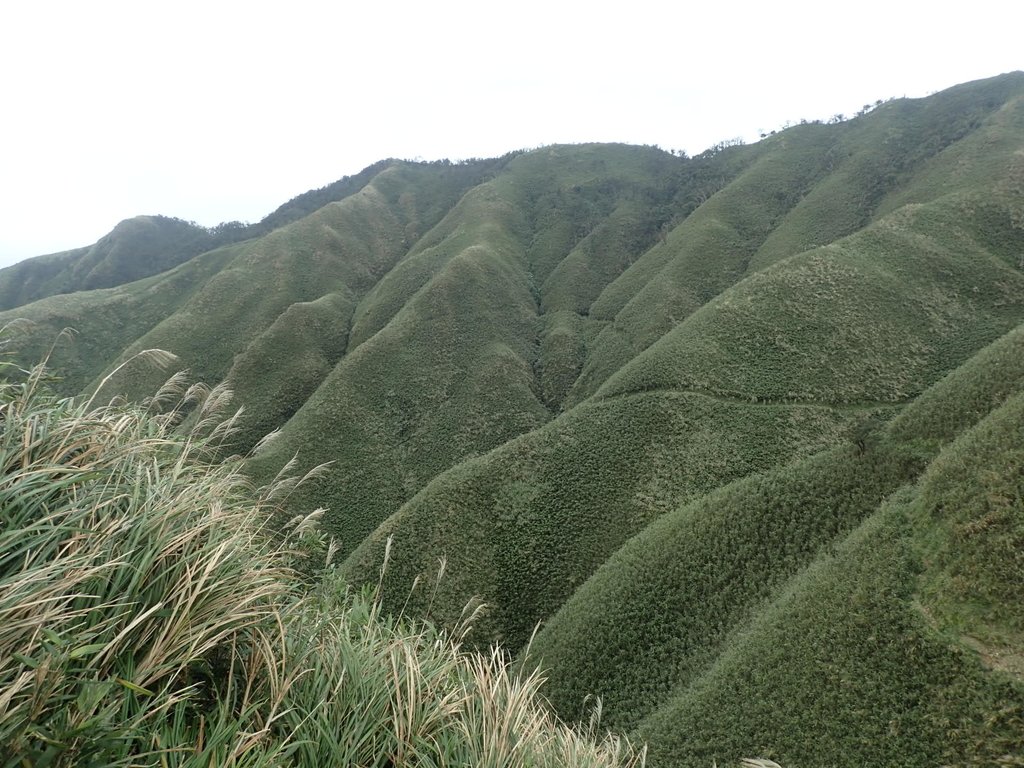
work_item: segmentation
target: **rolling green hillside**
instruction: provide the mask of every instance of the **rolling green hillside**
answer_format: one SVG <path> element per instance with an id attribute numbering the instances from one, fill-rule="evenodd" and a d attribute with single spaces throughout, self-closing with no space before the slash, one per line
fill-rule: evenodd
<path id="1" fill-rule="evenodd" d="M 739 629 L 700 677 L 680 685 L 672 697 L 637 727 L 636 734 L 654 745 L 653 761 L 686 764 L 704 755 L 730 756 L 759 750 L 795 764 L 843 764 L 854 751 L 865 764 L 944 765 L 1019 765 L 1024 719 L 1020 633 L 1021 541 L 1020 471 L 1021 399 L 1018 394 L 970 428 L 930 463 L 916 485 L 906 485 L 846 540 L 823 554 Z M 687 730 L 709 735 L 697 742 L 681 737 Z"/>
<path id="2" fill-rule="evenodd" d="M 52 295 L 115 286 L 163 272 L 215 246 L 216 238 L 207 230 L 185 221 L 159 216 L 138 216 L 121 222 L 109 233 L 92 246 L 27 260 L 0 271 L 0 308 L 9 309 Z"/>
<path id="3" fill-rule="evenodd" d="M 352 176 L 347 176 L 322 188 L 303 193 L 284 204 L 257 223 L 225 222 L 210 229 L 167 216 L 138 216 L 121 222 L 107 235 L 91 246 L 29 259 L 0 271 L 0 309 L 10 309 L 53 295 L 120 285 L 160 273 L 216 247 L 263 235 L 314 212 L 328 203 L 339 201 L 357 192 L 394 161 L 383 160 Z"/>
<path id="4" fill-rule="evenodd" d="M 950 195 L 933 203 L 905 207 L 848 238 L 794 256 L 751 275 L 731 289 L 721 293 L 620 369 L 597 393 L 598 397 L 647 390 L 694 390 L 755 400 L 831 403 L 902 402 L 920 393 L 928 384 L 1018 322 L 1024 308 L 1024 273 L 1007 257 L 1024 251 L 1024 230 L 1012 223 L 1012 202 L 994 196 Z"/>
<path id="5" fill-rule="evenodd" d="M 854 414 L 804 406 L 748 406 L 684 393 L 653 393 L 581 405 L 550 424 L 457 467 L 435 480 L 369 537 L 343 567 L 358 580 L 379 568 L 387 537 L 395 537 L 384 585 L 396 601 L 404 599 L 417 575 L 430 584 L 412 596 L 408 604 L 446 622 L 455 621 L 470 596 L 479 595 L 492 608 L 476 624 L 477 637 L 522 647 L 536 623 L 557 609 L 601 563 L 631 536 L 680 503 L 738 477 L 820 451 L 840 442 Z M 431 579 L 439 557 L 446 557 L 448 574 L 435 591 Z"/>
<path id="6" fill-rule="evenodd" d="M 737 482 L 662 517 L 616 552 L 547 624 L 530 648 L 530 660 L 549 669 L 548 695 L 562 713 L 575 715 L 586 692 L 603 695 L 607 720 L 651 744 L 655 764 L 695 764 L 762 753 L 787 764 L 846 764 L 851 753 L 867 764 L 992 764 L 1024 743 L 1019 599 L 1022 573 L 1020 565 L 1020 393 L 1019 358 L 1012 354 L 1021 339 L 1019 327 L 988 347 L 935 385 L 860 448 L 850 446 Z M 955 441 L 941 452 L 922 436 L 938 432 Z"/>
<path id="7" fill-rule="evenodd" d="M 540 379 L 538 355 L 543 322 L 535 288 L 553 239 L 567 249 L 591 227 L 602 209 L 609 210 L 643 184 L 649 168 L 662 169 L 671 158 L 652 149 L 591 147 L 544 158 L 527 155 L 511 160 L 505 174 L 468 192 L 453 209 L 368 295 L 356 309 L 349 341 L 350 351 L 296 415 L 281 437 L 254 466 L 258 472 L 275 469 L 298 450 L 306 462 L 334 461 L 329 474 L 338 481 L 305 501 L 326 505 L 334 512 L 327 524 L 346 553 L 435 476 L 469 456 L 482 453 L 545 423 L 551 416 Z M 551 205 L 564 206 L 566 215 L 553 216 Z M 561 162 L 568 168 L 560 174 L 551 170 Z"/>
<path id="8" fill-rule="evenodd" d="M 143 349 L 167 348 L 196 379 L 229 384 L 244 412 L 233 448 L 242 454 L 279 429 L 245 465 L 256 481 L 269 481 L 292 460 L 300 472 L 326 462 L 323 480 L 295 491 L 289 509 L 326 508 L 322 528 L 334 541 L 334 570 L 352 584 L 378 584 L 383 606 L 445 625 L 457 625 L 467 605 L 486 604 L 469 637 L 481 645 L 497 641 L 548 676 L 546 695 L 561 717 L 586 718 L 591 694 L 602 697 L 605 723 L 649 744 L 653 766 L 705 766 L 759 755 L 788 765 L 1011 765 L 1024 751 L 1024 504 L 1021 486 L 1024 398 L 1024 73 L 1011 73 L 919 99 L 890 101 L 844 122 L 800 124 L 751 145 L 720 144 L 693 158 L 626 144 L 553 146 L 465 163 L 386 161 L 289 202 L 258 224 L 205 229 L 157 216 L 130 220 L 92 247 L 32 260 L 0 273 L 1 324 L 24 317 L 13 344 L 26 360 L 44 355 L 65 326 L 77 329 L 51 356 L 64 393 L 141 396 L 168 375 L 131 358 Z"/>

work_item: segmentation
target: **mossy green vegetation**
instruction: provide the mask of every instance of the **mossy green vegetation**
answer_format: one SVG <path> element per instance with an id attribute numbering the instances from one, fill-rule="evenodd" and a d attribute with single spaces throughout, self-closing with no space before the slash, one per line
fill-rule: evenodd
<path id="1" fill-rule="evenodd" d="M 1024 646 L 1024 605 L 1019 598 L 1024 567 L 1024 450 L 1020 437 L 1024 431 L 1024 394 L 1017 393 L 942 452 L 922 479 L 912 518 L 919 531 L 923 569 L 920 586 L 920 598 L 925 611 L 943 626 L 997 648 L 1008 648 L 1012 656 Z"/>
<path id="2" fill-rule="evenodd" d="M 109 233 L 92 246 L 30 259 L 0 271 L 0 309 L 14 308 L 48 296 L 121 285 L 163 272 L 204 252 L 229 244 L 261 236 L 312 213 L 330 203 L 339 201 L 359 191 L 376 176 L 397 162 L 393 160 L 382 160 L 353 175 L 295 197 L 255 224 L 225 222 L 210 228 L 166 216 L 138 216 L 121 222 Z M 481 178 L 504 159 L 460 164 L 453 176 L 462 176 L 469 184 Z M 438 195 L 437 204 L 444 205 L 444 195 Z"/>
<path id="3" fill-rule="evenodd" d="M 555 146 L 463 163 L 383 161 L 355 176 L 298 197 L 256 226 L 226 228 L 212 249 L 189 256 L 171 235 L 143 278 L 42 299 L 0 314 L 34 321 L 17 338 L 24 355 L 43 356 L 65 325 L 79 330 L 76 342 L 59 344 L 53 358 L 62 394 L 145 395 L 162 378 L 132 357 L 149 348 L 167 348 L 199 378 L 230 385 L 243 409 L 230 450 L 244 453 L 275 428 L 280 433 L 243 465 L 255 482 L 270 482 L 285 465 L 300 473 L 326 463 L 322 482 L 294 490 L 281 514 L 326 506 L 321 523 L 343 577 L 378 590 L 378 608 L 459 628 L 466 602 L 485 603 L 468 642 L 503 641 L 523 665 L 544 664 L 550 700 L 564 718 L 583 718 L 587 694 L 601 694 L 607 720 L 650 743 L 654 766 L 689 766 L 760 754 L 787 764 L 986 764 L 1020 752 L 1021 616 L 1010 606 L 1024 584 L 1020 558 L 1020 399 L 1024 384 L 1024 74 L 1013 73 L 916 100 L 892 100 L 846 121 L 795 125 L 751 146 L 722 143 L 695 157 L 624 145 Z M 38 260 L 39 284 L 132 261 L 126 245 L 109 261 L 79 252 Z"/>
<path id="4" fill-rule="evenodd" d="M 933 386 L 888 424 L 868 415 L 863 423 L 876 425 L 860 443 L 737 482 L 661 517 L 616 552 L 564 605 L 534 640 L 523 663 L 551 669 L 547 696 L 567 717 L 578 711 L 584 692 L 604 695 L 607 720 L 650 744 L 652 765 L 698 765 L 759 753 L 789 764 L 1012 765 L 1024 741 L 1024 682 L 1018 594 L 1024 579 L 1020 561 L 1020 421 L 1019 330 L 1013 330 Z"/>
<path id="5" fill-rule="evenodd" d="M 171 348 L 196 376 L 205 380 L 225 380 L 235 355 L 258 338 L 292 303 L 313 301 L 326 293 L 341 293 L 355 301 L 392 267 L 405 250 L 402 233 L 408 224 L 420 225 L 415 204 L 416 183 L 431 185 L 432 180 L 423 169 L 391 167 L 381 172 L 381 179 L 365 186 L 357 193 L 260 238 L 230 247 L 229 262 L 196 291 L 181 308 L 139 338 L 125 352 L 126 356 L 148 347 Z M 408 198 L 399 205 L 382 189 L 391 175 L 407 174 L 410 187 Z M 153 385 L 152 381 L 129 382 L 143 393 Z M 253 281 L 252 274 L 264 275 L 264 279 Z"/>
<path id="6" fill-rule="evenodd" d="M 439 476 L 361 544 L 343 568 L 352 579 L 360 582 L 373 573 L 391 536 L 395 541 L 383 592 L 390 605 L 410 605 L 446 622 L 455 620 L 467 600 L 478 594 L 489 607 L 476 623 L 476 636 L 518 649 L 525 644 L 537 622 L 551 615 L 596 569 L 630 537 L 679 504 L 740 477 L 819 452 L 843 442 L 852 424 L 851 415 L 816 407 L 756 406 L 724 402 L 698 395 L 671 393 L 647 393 L 578 406 L 548 425 Z M 446 558 L 446 578 L 437 590 L 409 592 L 412 581 L 429 582 L 440 557 Z"/>
<path id="7" fill-rule="evenodd" d="M 734 759 L 750 753 L 766 755 L 785 765 L 1012 765 L 1019 756 L 1024 710 L 1024 688 L 1017 682 L 985 673 L 976 659 L 935 634 L 913 603 L 915 563 L 906 519 L 902 511 L 903 494 L 799 573 L 741 629 L 736 630 L 705 671 L 638 726 L 635 732 L 650 743 L 653 765 L 698 765 Z"/>
<path id="8" fill-rule="evenodd" d="M 21 359 L 42 359 L 65 328 L 76 330 L 76 343 L 60 345 L 53 359 L 52 373 L 60 378 L 61 391 L 69 395 L 84 391 L 92 381 L 96 381 L 120 359 L 123 351 L 145 333 L 168 317 L 182 310 L 184 304 L 228 263 L 232 255 L 231 248 L 221 248 L 199 256 L 172 270 L 124 286 L 49 297 L 3 313 L 4 322 L 27 319 L 10 341 Z"/>
<path id="9" fill-rule="evenodd" d="M 789 143 L 775 152 L 764 152 L 735 178 L 671 230 L 657 249 L 652 249 L 627 277 L 633 291 L 601 333 L 618 341 L 605 346 L 599 336 L 582 382 L 587 386 L 573 396 L 577 399 L 590 394 L 599 383 L 719 293 L 734 284 L 744 275 L 751 257 L 777 222 L 823 171 L 818 145 L 822 138 L 808 135 L 805 141 Z M 596 317 L 608 317 L 611 308 L 619 305 L 622 287 L 613 282 L 598 298 L 594 308 Z M 648 273 L 643 286 L 636 285 L 637 273 Z M 664 264 L 654 272 L 650 267 Z"/>
<path id="10" fill-rule="evenodd" d="M 546 625 L 529 650 L 531 659 L 552 671 L 546 694 L 561 712 L 576 713 L 588 692 L 602 697 L 608 722 L 621 730 L 635 727 L 645 716 L 659 708 L 674 691 L 692 682 L 717 657 L 733 632 L 780 587 L 874 511 L 883 498 L 917 473 L 914 459 L 880 447 L 861 453 L 851 445 L 828 451 L 792 465 L 733 483 L 681 507 L 651 524 L 616 552 Z"/>
<path id="11" fill-rule="evenodd" d="M 900 440 L 924 440 L 947 443 L 989 414 L 1009 397 L 1024 390 L 1024 326 L 1018 326 L 986 347 L 927 390 L 895 418 L 890 427 L 891 435 Z"/>
<path id="12" fill-rule="evenodd" d="M 116 286 L 161 273 L 215 247 L 219 240 L 213 233 L 192 223 L 161 216 L 138 216 L 121 222 L 107 235 L 90 247 L 28 260 L 0 271 L 0 309 L 13 308 L 51 295 Z"/>
<path id="13" fill-rule="evenodd" d="M 695 390 L 742 398 L 821 403 L 902 402 L 920 393 L 932 382 L 1017 324 L 1024 308 L 1024 274 L 994 253 L 983 239 L 972 237 L 971 219 L 979 209 L 979 201 L 971 196 L 902 209 L 850 238 L 787 259 L 751 276 L 719 295 L 616 373 L 598 392 L 599 397 L 623 392 L 665 389 Z M 1008 213 L 1002 218 L 1003 236 L 1012 240 L 1013 248 L 1024 249 L 1024 230 L 1013 225 Z"/>

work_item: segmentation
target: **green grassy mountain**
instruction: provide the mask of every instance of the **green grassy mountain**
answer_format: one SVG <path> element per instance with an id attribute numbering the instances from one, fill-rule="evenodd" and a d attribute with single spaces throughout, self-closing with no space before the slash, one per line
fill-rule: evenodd
<path id="1" fill-rule="evenodd" d="M 1024 508 L 1021 467 L 1024 437 L 1024 73 L 1012 73 L 915 100 L 893 100 L 843 123 L 796 125 L 753 145 L 719 145 L 693 158 L 625 144 L 556 146 L 457 164 L 387 161 L 290 202 L 259 224 L 210 232 L 165 219 L 115 232 L 93 247 L 0 270 L 1 322 L 25 317 L 14 341 L 27 358 L 44 353 L 67 325 L 79 332 L 52 355 L 66 393 L 147 394 L 166 373 L 148 369 L 131 356 L 154 346 L 173 351 L 196 378 L 229 384 L 245 411 L 236 448 L 245 452 L 272 430 L 281 430 L 247 465 L 256 480 L 269 481 L 294 458 L 299 471 L 330 461 L 324 480 L 293 493 L 293 508 L 327 507 L 323 527 L 337 542 L 336 570 L 353 583 L 379 582 L 385 606 L 455 625 L 470 600 L 487 604 L 470 637 L 482 645 L 497 640 L 548 675 L 546 694 L 560 716 L 584 718 L 589 693 L 602 697 L 606 724 L 649 744 L 652 766 L 703 766 L 758 755 L 789 765 L 1013 765 L 1024 752 Z"/>
<path id="2" fill-rule="evenodd" d="M 115 286 L 165 271 L 213 247 L 215 241 L 211 232 L 185 221 L 159 216 L 139 216 L 122 222 L 92 246 L 27 260 L 0 271 L 0 307 L 7 310 L 51 295 Z"/>

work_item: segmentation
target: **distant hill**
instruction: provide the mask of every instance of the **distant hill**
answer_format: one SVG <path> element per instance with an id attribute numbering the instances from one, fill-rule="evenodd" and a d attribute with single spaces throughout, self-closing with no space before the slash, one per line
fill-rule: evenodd
<path id="1" fill-rule="evenodd" d="M 14 341 L 24 359 L 45 354 L 64 326 L 79 333 L 52 354 L 68 395 L 104 386 L 101 397 L 147 395 L 168 375 L 134 362 L 107 376 L 140 349 L 172 350 L 197 379 L 229 383 L 244 411 L 236 448 L 245 453 L 272 429 L 281 432 L 246 464 L 256 479 L 269 479 L 294 457 L 300 470 L 330 461 L 325 479 L 292 495 L 294 509 L 327 508 L 323 526 L 337 541 L 336 567 L 353 583 L 379 583 L 388 606 L 454 624 L 472 599 L 488 604 L 471 637 L 482 645 L 497 640 L 548 672 L 547 696 L 562 717 L 585 718 L 589 693 L 603 698 L 605 724 L 648 742 L 653 766 L 706 766 L 760 755 L 786 765 L 1013 765 L 1024 752 L 1024 473 L 1024 72 L 962 85 L 923 99 L 889 101 L 844 122 L 796 125 L 752 145 L 720 145 L 692 158 L 625 144 L 553 146 L 458 164 L 389 160 L 288 203 L 261 223 L 210 231 L 160 216 L 128 220 L 92 247 L 34 259 L 0 272 L 1 322 L 26 318 Z"/>
<path id="2" fill-rule="evenodd" d="M 92 246 L 27 260 L 0 271 L 0 307 L 7 310 L 51 295 L 115 286 L 165 271 L 213 247 L 214 237 L 209 231 L 188 222 L 162 216 L 138 216 L 121 222 L 109 233 Z"/>
<path id="3" fill-rule="evenodd" d="M 352 176 L 346 177 L 324 187 L 301 194 L 281 206 L 257 223 L 227 222 L 208 228 L 178 219 L 164 216 L 138 216 L 121 222 L 109 233 L 92 246 L 30 259 L 0 271 L 0 309 L 10 309 L 51 295 L 116 286 L 161 273 L 199 254 L 219 246 L 262 235 L 356 192 L 393 161 L 383 160 Z"/>

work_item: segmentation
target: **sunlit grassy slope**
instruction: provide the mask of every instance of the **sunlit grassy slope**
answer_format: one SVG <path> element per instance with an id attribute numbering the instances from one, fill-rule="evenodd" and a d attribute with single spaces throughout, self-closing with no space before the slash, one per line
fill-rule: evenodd
<path id="1" fill-rule="evenodd" d="M 1024 74 L 1013 73 L 916 100 L 893 100 L 844 123 L 797 125 L 750 146 L 717 146 L 694 158 L 625 145 L 558 146 L 462 164 L 389 161 L 291 202 L 241 238 L 134 282 L 38 300 L 0 314 L 34 321 L 18 338 L 26 354 L 39 354 L 65 325 L 80 332 L 54 356 L 69 394 L 98 383 L 126 357 L 149 346 L 170 349 L 201 379 L 229 382 L 247 413 L 237 447 L 244 451 L 273 428 L 282 430 L 248 469 L 266 481 L 295 456 L 300 469 L 331 461 L 325 484 L 294 494 L 295 508 L 325 506 L 324 529 L 337 539 L 339 571 L 353 582 L 375 581 L 390 538 L 390 564 L 381 586 L 385 604 L 453 623 L 471 598 L 489 604 L 473 635 L 522 652 L 538 621 L 543 627 L 524 662 L 548 667 L 548 695 L 563 716 L 580 717 L 587 693 L 602 695 L 607 722 L 650 741 L 653 765 L 703 765 L 755 754 L 800 764 L 984 764 L 1022 744 L 1022 616 L 1006 605 L 1021 593 L 1020 398 L 1024 382 Z M 129 364 L 106 383 L 103 395 L 150 392 L 157 375 Z M 62 256 L 65 272 L 89 263 L 84 252 Z"/>

